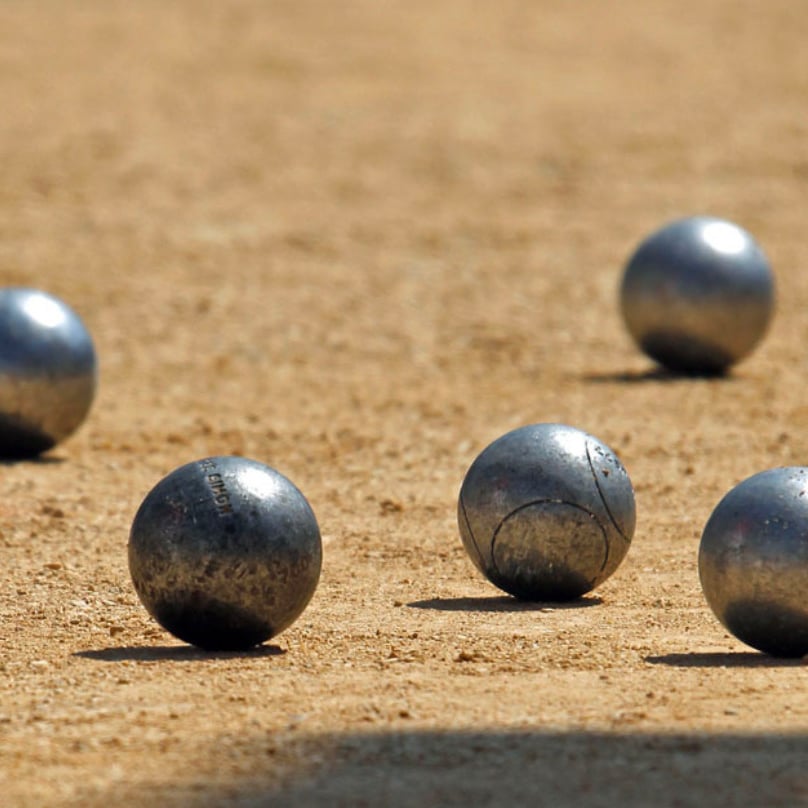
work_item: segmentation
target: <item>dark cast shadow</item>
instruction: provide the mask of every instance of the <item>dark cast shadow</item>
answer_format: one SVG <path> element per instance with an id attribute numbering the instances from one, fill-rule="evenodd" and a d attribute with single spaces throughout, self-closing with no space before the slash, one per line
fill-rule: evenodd
<path id="1" fill-rule="evenodd" d="M 37 455 L 32 457 L 24 456 L 16 457 L 12 456 L 0 457 L 0 466 L 4 466 L 9 467 L 26 464 L 41 466 L 51 466 L 60 465 L 66 462 L 66 458 L 58 455 Z"/>
<path id="2" fill-rule="evenodd" d="M 645 657 L 645 661 L 651 664 L 685 668 L 759 668 L 808 666 L 808 661 L 804 658 L 800 659 L 776 657 L 759 652 L 744 652 L 729 653 L 719 652 L 693 653 L 675 653 Z"/>
<path id="3" fill-rule="evenodd" d="M 208 651 L 189 645 L 183 646 L 137 646 L 113 647 L 75 652 L 72 656 L 106 662 L 139 661 L 155 662 L 170 661 L 191 662 L 241 658 L 256 658 L 280 656 L 287 652 L 277 645 L 262 645 L 243 651 Z"/>
<path id="4" fill-rule="evenodd" d="M 450 612 L 522 612 L 568 610 L 586 608 L 602 604 L 602 599 L 598 597 L 584 597 L 569 601 L 558 602 L 552 601 L 533 602 L 518 599 L 508 596 L 483 597 L 433 598 L 405 604 L 411 608 Z"/>
<path id="5" fill-rule="evenodd" d="M 600 373 L 587 373 L 582 376 L 583 381 L 593 383 L 620 383 L 624 384 L 667 383 L 682 381 L 732 382 L 737 380 L 736 376 L 732 375 L 729 371 L 721 373 L 695 372 L 690 373 L 674 371 L 660 366 L 655 366 L 642 371 L 624 371 Z"/>

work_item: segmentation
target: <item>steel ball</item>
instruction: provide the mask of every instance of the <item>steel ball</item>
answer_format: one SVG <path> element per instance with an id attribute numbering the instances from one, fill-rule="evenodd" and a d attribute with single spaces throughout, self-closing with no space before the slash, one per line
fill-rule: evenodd
<path id="1" fill-rule="evenodd" d="M 168 631 L 183 641 L 210 650 L 242 650 L 261 644 L 290 626 L 306 608 L 318 584 L 322 560 L 322 546 L 318 524 L 309 503 L 297 487 L 281 473 L 257 461 L 235 456 L 209 457 L 183 465 L 163 478 L 146 496 L 133 519 L 128 546 L 129 568 L 135 591 L 148 612 Z"/>
<path id="2" fill-rule="evenodd" d="M 733 223 L 713 217 L 697 216 L 674 221 L 654 232 L 640 244 L 626 265 L 620 289 L 620 306 L 628 331 L 641 350 L 658 363 L 675 372 L 698 374 L 720 374 L 745 357 L 757 346 L 766 332 L 774 311 L 775 283 L 769 263 L 761 248 L 748 232 Z"/>
<path id="3" fill-rule="evenodd" d="M 808 602 L 804 594 L 808 591 L 808 467 L 782 467 L 761 472 L 743 481 L 726 494 L 711 514 L 704 528 L 699 547 L 698 566 L 701 585 L 708 604 L 722 625 L 740 641 L 760 651 L 779 657 L 800 657 L 808 654 Z"/>
<path id="4" fill-rule="evenodd" d="M 0 289 L 0 457 L 11 458 L 32 457 L 50 449 L 73 433 L 84 421 L 91 407 L 97 384 L 97 360 L 92 338 L 79 316 L 61 300 L 40 290 L 13 287 Z"/>
<path id="5" fill-rule="evenodd" d="M 498 438 L 478 455 L 466 473 L 458 498 L 458 524 L 463 545 L 474 564 L 492 584 L 518 598 L 535 601 L 558 601 L 575 599 L 595 588 L 615 572 L 628 551 L 635 527 L 635 498 L 629 476 L 615 453 L 598 439 L 574 427 L 561 424 L 539 423 L 518 428 Z"/>

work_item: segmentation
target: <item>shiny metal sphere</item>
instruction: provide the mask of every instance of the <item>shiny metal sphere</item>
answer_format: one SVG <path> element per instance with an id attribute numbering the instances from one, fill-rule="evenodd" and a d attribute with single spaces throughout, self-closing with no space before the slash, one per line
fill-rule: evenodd
<path id="1" fill-rule="evenodd" d="M 767 258 L 753 238 L 743 229 L 727 221 L 708 217 L 693 217 L 675 221 L 655 232 L 642 242 L 627 264 L 620 291 L 622 313 L 629 332 L 640 348 L 657 362 L 677 372 L 711 374 L 722 373 L 751 352 L 766 333 L 774 308 L 774 280 Z"/>
<path id="2" fill-rule="evenodd" d="M 76 313 L 59 299 L 38 290 L 22 288 L 0 288 L 0 457 L 31 457 L 48 450 L 74 432 L 86 418 L 94 398 L 97 381 L 97 359 L 90 334 Z"/>
<path id="3" fill-rule="evenodd" d="M 700 541 L 698 564 L 702 588 L 709 606 L 726 629 L 745 644 L 774 656 L 799 657 L 808 654 L 808 476 L 808 467 L 784 467 L 761 472 L 740 483 L 722 499 L 709 518 Z"/>
<path id="4" fill-rule="evenodd" d="M 458 504 L 458 523 L 462 541 L 475 566 L 497 587 L 519 598 L 536 601 L 556 601 L 576 598 L 598 586 L 615 571 L 627 553 L 635 526 L 635 500 L 628 473 L 613 452 L 599 440 L 578 429 L 566 425 L 545 423 L 526 426 L 505 434 L 483 450 L 473 462 L 462 483 Z"/>
<path id="5" fill-rule="evenodd" d="M 136 592 L 149 613 L 167 630 L 182 640 L 208 650 L 238 650 L 250 648 L 280 633 L 299 617 L 314 594 L 319 579 L 322 557 L 321 537 L 314 513 L 302 493 L 284 475 L 258 462 L 237 456 L 211 457 L 186 464 L 162 479 L 145 498 L 133 520 L 128 547 L 129 568 Z"/>

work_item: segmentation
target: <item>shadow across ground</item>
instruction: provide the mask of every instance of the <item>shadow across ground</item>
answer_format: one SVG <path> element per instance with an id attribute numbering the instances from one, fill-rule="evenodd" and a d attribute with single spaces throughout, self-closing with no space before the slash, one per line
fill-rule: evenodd
<path id="1" fill-rule="evenodd" d="M 127 805 L 159 805 L 189 808 L 226 804 L 235 808 L 266 805 L 319 808 L 341 806 L 384 806 L 392 808 L 521 806 L 525 805 L 585 808 L 655 806 L 659 808 L 715 805 L 789 807 L 808 804 L 808 777 L 804 765 L 808 755 L 807 734 L 657 734 L 572 731 L 400 731 L 374 734 L 254 736 L 240 748 L 243 779 L 213 780 L 214 762 L 222 747 L 213 744 L 210 761 L 194 761 L 199 777 L 193 782 L 132 786 L 133 792 L 125 794 Z"/>

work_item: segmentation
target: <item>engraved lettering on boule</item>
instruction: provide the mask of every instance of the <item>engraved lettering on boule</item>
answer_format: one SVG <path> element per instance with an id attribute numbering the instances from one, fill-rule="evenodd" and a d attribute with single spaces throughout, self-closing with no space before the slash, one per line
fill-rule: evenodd
<path id="1" fill-rule="evenodd" d="M 213 501 L 219 516 L 226 516 L 233 513 L 233 508 L 230 495 L 221 473 L 216 471 L 216 465 L 212 460 L 209 459 L 200 461 L 199 466 L 203 472 L 207 472 L 205 478 L 208 486 L 213 496 Z"/>

